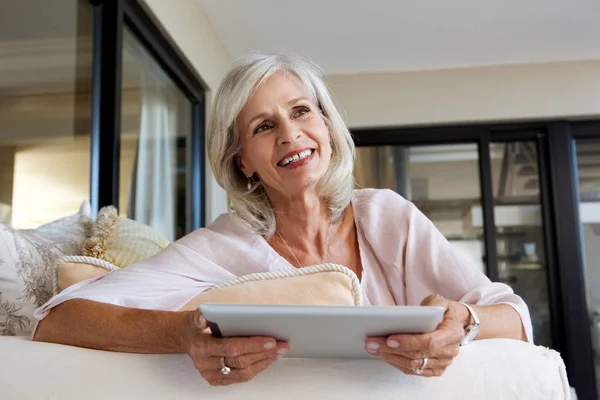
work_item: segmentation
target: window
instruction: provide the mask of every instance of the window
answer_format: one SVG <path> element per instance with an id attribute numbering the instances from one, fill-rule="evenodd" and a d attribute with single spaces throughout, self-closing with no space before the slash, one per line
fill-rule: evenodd
<path id="1" fill-rule="evenodd" d="M 497 265 L 499 281 L 511 286 L 516 293 L 522 297 L 529 307 L 536 344 L 553 348 L 551 325 L 550 302 L 545 245 L 545 233 L 542 222 L 540 180 L 538 168 L 538 155 L 535 141 L 516 141 L 504 143 L 493 143 L 490 147 L 492 166 L 492 180 L 493 184 L 495 225 L 497 242 Z M 502 155 L 494 158 L 494 153 Z"/>
<path id="2" fill-rule="evenodd" d="M 478 149 L 476 144 L 456 144 L 454 145 L 408 146 L 380 146 L 358 147 L 355 174 L 358 188 L 385 188 L 394 190 L 413 203 L 427 216 L 462 255 L 471 261 L 471 265 L 479 271 L 485 272 L 486 268 L 484 260 L 483 231 L 478 159 Z"/>
<path id="3" fill-rule="evenodd" d="M 187 224 L 189 218 L 187 214 L 188 190 L 188 146 L 190 142 L 192 114 L 192 105 L 170 78 L 129 29 L 124 29 L 123 50 L 120 165 L 119 214 L 152 226 L 172 241 L 186 234 L 189 228 Z"/>
<path id="4" fill-rule="evenodd" d="M 582 253 L 585 267 L 588 305 L 590 317 L 596 364 L 596 377 L 600 385 L 600 139 L 577 139 L 576 144 L 576 150 L 578 171 L 579 193 L 580 202 L 579 207 L 579 213 L 581 220 Z"/>
<path id="5" fill-rule="evenodd" d="M 204 225 L 205 206 L 204 201 L 204 94 L 206 87 L 177 48 L 148 15 L 138 0 L 117 1 L 109 0 L 94 0 L 95 14 L 93 103 L 92 108 L 91 200 L 93 212 L 108 204 L 118 206 L 120 214 L 154 227 L 168 239 L 174 240 Z"/>
<path id="6" fill-rule="evenodd" d="M 89 198 L 90 186 L 90 123 L 93 8 L 86 0 L 47 0 L 43 2 L 10 2 L 10 18 L 4 18 L 0 30 L 0 222 L 18 229 L 32 228 L 76 212 L 83 200 Z"/>

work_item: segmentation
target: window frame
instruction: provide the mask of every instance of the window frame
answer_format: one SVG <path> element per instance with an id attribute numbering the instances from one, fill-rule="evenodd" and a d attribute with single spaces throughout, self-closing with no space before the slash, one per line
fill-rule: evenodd
<path id="1" fill-rule="evenodd" d="M 90 196 L 92 213 L 95 217 L 99 209 L 107 205 L 118 207 L 120 154 L 123 33 L 126 26 L 133 33 L 191 104 L 191 129 L 188 155 L 190 155 L 187 187 L 188 191 L 188 225 L 185 229 L 189 232 L 204 226 L 206 222 L 205 143 L 206 94 L 208 87 L 170 38 L 160 29 L 157 21 L 139 0 L 89 0 L 94 8 L 92 79 Z"/>

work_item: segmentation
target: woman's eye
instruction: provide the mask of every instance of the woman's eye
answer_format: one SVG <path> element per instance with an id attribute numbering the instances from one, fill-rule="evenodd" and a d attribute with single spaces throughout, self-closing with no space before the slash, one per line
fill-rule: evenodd
<path id="1" fill-rule="evenodd" d="M 299 117 L 306 114 L 310 111 L 307 107 L 301 106 L 296 109 L 294 113 L 294 118 Z"/>
<path id="2" fill-rule="evenodd" d="M 272 126 L 268 124 L 262 124 L 257 127 L 254 132 L 256 134 L 267 130 L 272 128 Z"/>

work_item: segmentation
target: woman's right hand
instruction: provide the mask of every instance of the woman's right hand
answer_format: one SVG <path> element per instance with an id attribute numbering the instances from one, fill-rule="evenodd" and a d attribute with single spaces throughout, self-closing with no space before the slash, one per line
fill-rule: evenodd
<path id="1" fill-rule="evenodd" d="M 196 368 L 211 386 L 222 386 L 249 381 L 280 358 L 289 352 L 289 345 L 285 342 L 276 342 L 274 338 L 264 337 L 236 338 L 215 338 L 211 334 L 206 321 L 199 309 L 188 312 L 188 332 L 184 336 L 184 345 Z M 224 364 L 232 370 L 225 376 L 221 371 L 221 360 L 224 356 Z"/>

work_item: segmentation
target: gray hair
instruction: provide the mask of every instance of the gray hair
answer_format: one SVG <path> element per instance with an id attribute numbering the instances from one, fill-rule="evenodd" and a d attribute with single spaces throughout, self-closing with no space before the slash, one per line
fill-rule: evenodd
<path id="1" fill-rule="evenodd" d="M 280 71 L 290 73 L 300 80 L 322 111 L 331 136 L 332 156 L 328 170 L 317 186 L 317 193 L 325 199 L 334 222 L 340 220 L 346 207 L 350 204 L 354 187 L 353 169 L 355 157 L 355 147 L 351 136 L 323 80 L 320 68 L 310 61 L 287 53 L 274 55 L 250 54 L 235 61 L 233 67 L 224 79 L 216 94 L 211 112 L 207 135 L 208 155 L 216 181 L 224 188 L 227 194 L 229 211 L 248 224 L 253 231 L 269 238 L 275 233 L 276 225 L 275 214 L 262 183 L 252 183 L 250 191 L 247 186 L 248 180 L 236 165 L 236 157 L 242 148 L 235 122 L 244 105 L 258 87 L 273 74 Z"/>

